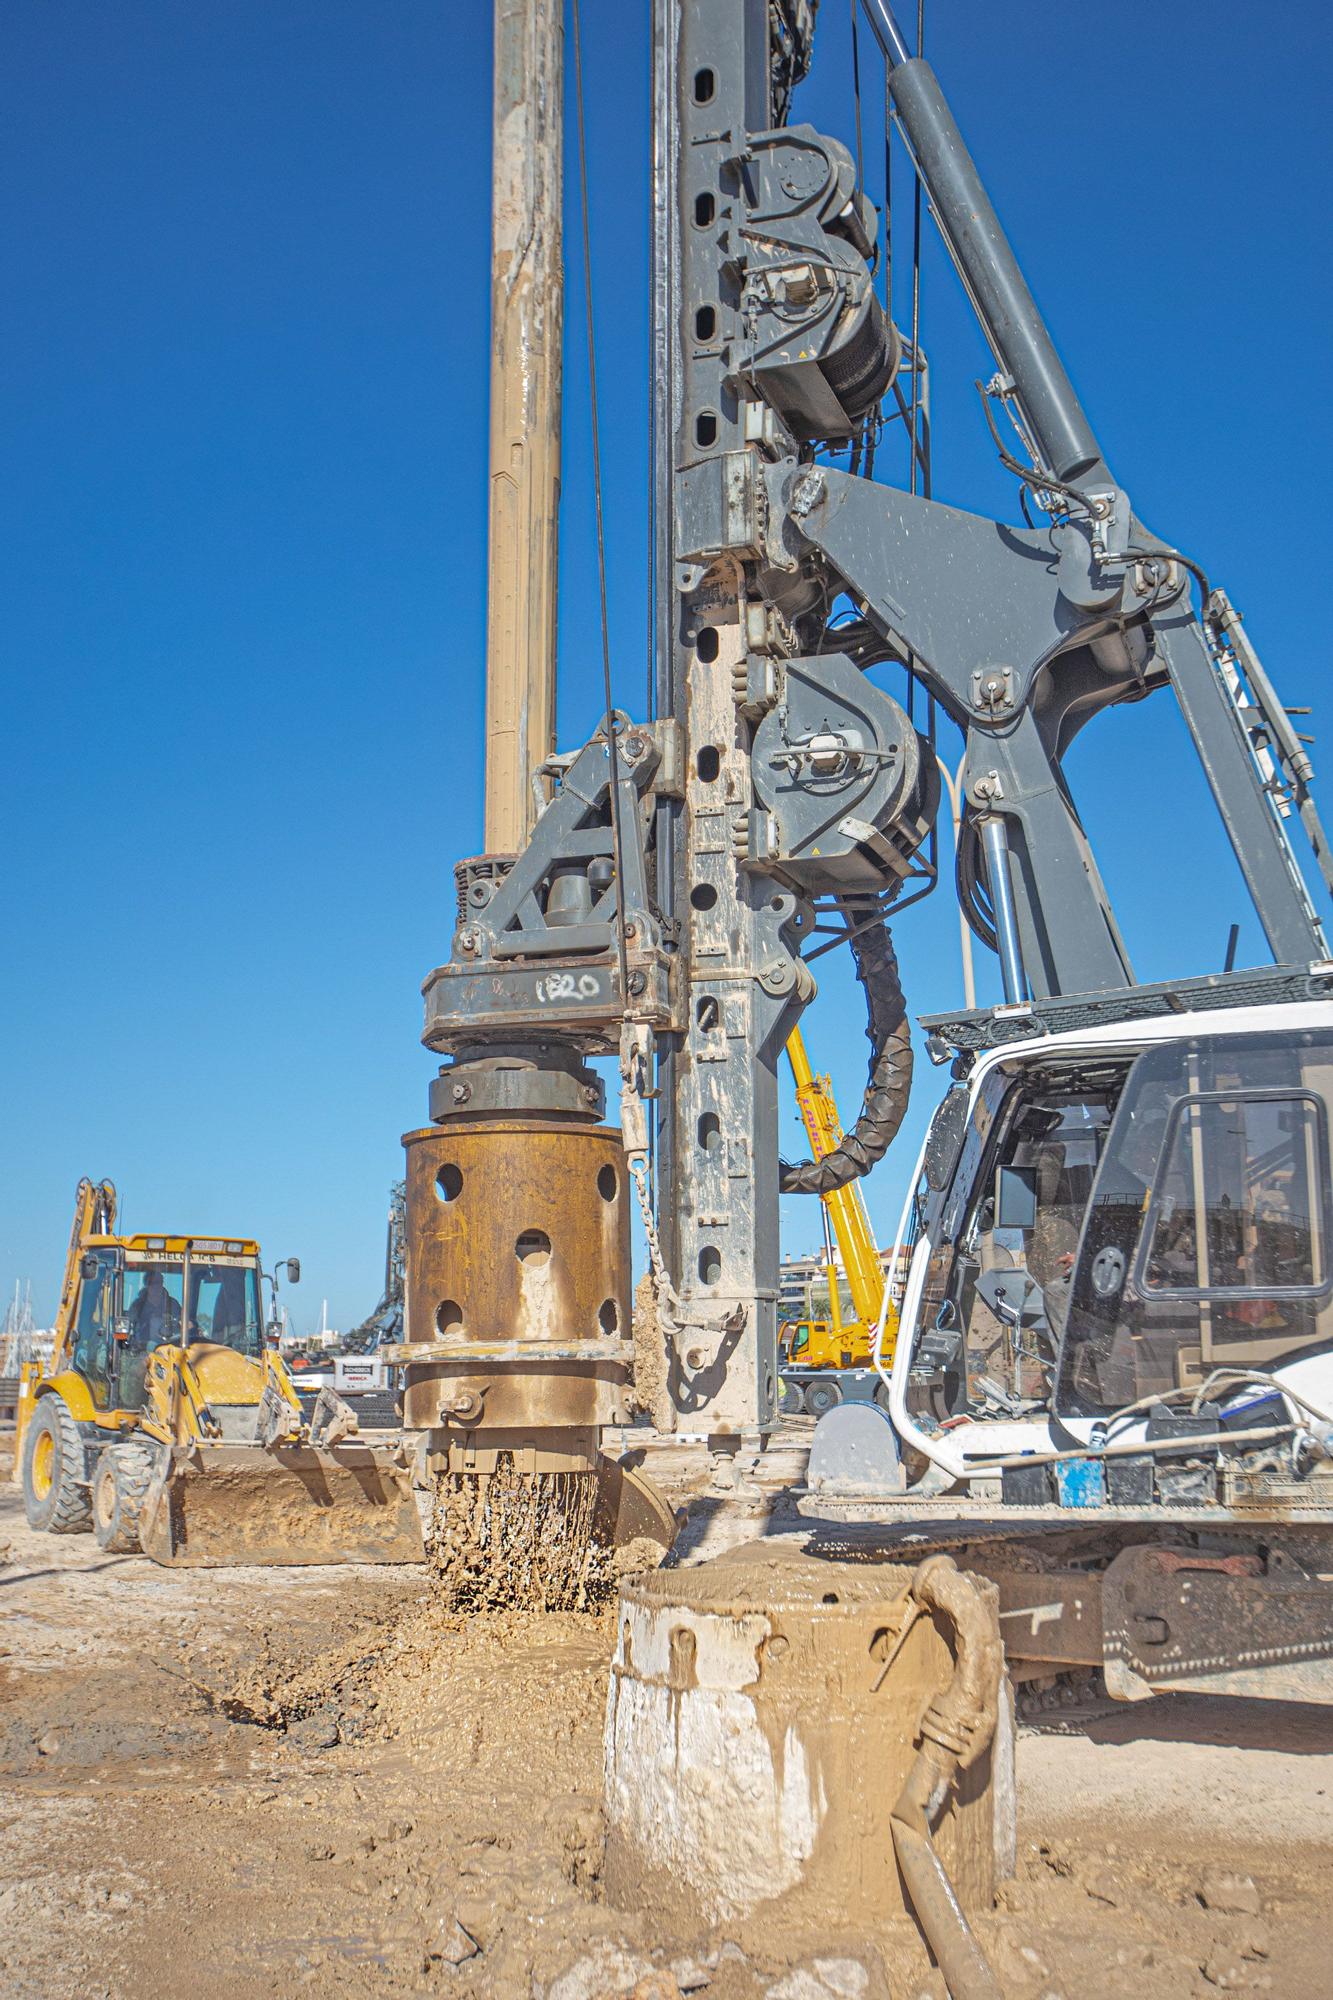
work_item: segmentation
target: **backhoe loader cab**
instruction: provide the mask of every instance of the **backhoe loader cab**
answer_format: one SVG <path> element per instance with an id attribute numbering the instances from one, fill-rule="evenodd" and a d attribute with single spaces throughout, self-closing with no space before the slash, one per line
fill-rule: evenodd
<path id="1" fill-rule="evenodd" d="M 98 1408 L 138 1413 L 143 1407 L 147 1390 L 147 1356 L 161 1346 L 223 1346 L 253 1362 L 262 1362 L 266 1337 L 261 1311 L 259 1247 L 250 1240 L 132 1238 L 122 1244 L 110 1242 L 89 1246 L 81 1260 L 71 1360 Z"/>
<path id="2" fill-rule="evenodd" d="M 420 1560 L 422 1551 L 419 1520 L 401 1453 L 356 1439 L 356 1417 L 331 1391 L 322 1392 L 308 1418 L 262 1314 L 260 1246 L 249 1238 L 115 1233 L 116 1190 L 80 1182 L 50 1371 L 27 1370 L 20 1405 L 18 1466 L 30 1525 L 51 1532 L 93 1531 L 101 1547 L 173 1564 L 286 1563 Z"/>

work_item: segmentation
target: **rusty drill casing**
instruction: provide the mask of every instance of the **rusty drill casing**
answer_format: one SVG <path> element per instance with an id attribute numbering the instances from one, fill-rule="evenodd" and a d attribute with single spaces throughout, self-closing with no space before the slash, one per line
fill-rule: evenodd
<path id="1" fill-rule="evenodd" d="M 404 1422 L 408 1430 L 429 1433 L 429 1455 L 436 1469 L 487 1471 L 499 1451 L 513 1452 L 521 1469 L 541 1471 L 593 1466 L 599 1426 L 624 1422 L 632 1362 L 628 1183 L 618 1131 L 567 1119 L 510 1117 L 458 1119 L 406 1135 L 408 1262 L 405 1342 L 395 1357 L 405 1363 Z"/>

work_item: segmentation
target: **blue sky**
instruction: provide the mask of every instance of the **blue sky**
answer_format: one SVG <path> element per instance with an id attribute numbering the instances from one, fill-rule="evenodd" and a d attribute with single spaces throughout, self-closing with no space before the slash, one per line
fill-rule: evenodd
<path id="1" fill-rule="evenodd" d="M 0 245 L 9 296 L 0 373 L 0 654 L 5 692 L 3 935 L 9 968 L 0 990 L 0 1287 L 31 1276 L 38 1312 L 51 1313 L 77 1174 L 116 1178 L 126 1226 L 246 1229 L 306 1262 L 296 1319 L 351 1322 L 374 1304 L 400 1133 L 423 1121 L 431 1061 L 418 1044 L 420 979 L 448 951 L 453 858 L 480 845 L 487 341 L 490 0 L 17 0 L 0 25 L 5 166 Z M 1056 1 L 928 0 L 930 53 L 1112 463 L 1147 523 L 1200 558 L 1239 605 L 1284 696 L 1329 719 L 1324 608 L 1330 296 L 1325 248 L 1333 46 L 1325 8 L 1295 0 L 1272 15 L 1260 49 L 1239 0 L 1126 0 L 1111 24 Z M 647 2 L 585 0 L 595 277 L 617 698 L 642 709 L 647 519 Z M 1264 954 L 1180 725 L 1163 698 L 1103 719 L 1075 746 L 1070 772 L 1142 977 L 1220 966 L 1230 921 L 1243 919 L 1241 963 Z M 578 243 L 571 210 L 561 620 L 560 743 L 581 742 L 595 725 L 599 667 Z M 951 271 L 927 232 L 922 325 L 935 376 L 936 496 L 1013 519 L 1012 482 L 995 466 L 970 385 L 987 360 Z M 904 916 L 896 938 L 913 1011 L 949 1007 L 959 996 L 956 912 L 946 891 Z M 850 1114 L 865 1072 L 851 968 L 831 957 L 806 1027 Z M 851 139 L 847 6 L 826 0 L 816 63 L 795 115 Z M 871 1214 L 888 1237 L 939 1077 L 924 1067 L 903 1140 L 869 1186 Z M 880 186 L 879 81 L 863 37 L 868 185 Z M 788 1248 L 816 1240 L 813 1207 L 784 1203 Z M 783 1143 L 801 1146 L 789 1104 Z"/>

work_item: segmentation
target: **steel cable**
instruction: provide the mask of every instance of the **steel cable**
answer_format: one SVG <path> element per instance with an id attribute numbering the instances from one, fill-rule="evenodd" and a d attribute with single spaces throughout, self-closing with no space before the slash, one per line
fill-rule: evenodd
<path id="1" fill-rule="evenodd" d="M 623 839 L 619 785 L 619 761 L 612 690 L 596 360 L 581 29 L 579 0 L 570 0 L 574 46 L 582 240 L 591 433 L 605 717 L 610 783 L 610 814 L 615 875 L 615 930 L 622 1011 L 628 1009 L 630 995 L 623 904 Z"/>

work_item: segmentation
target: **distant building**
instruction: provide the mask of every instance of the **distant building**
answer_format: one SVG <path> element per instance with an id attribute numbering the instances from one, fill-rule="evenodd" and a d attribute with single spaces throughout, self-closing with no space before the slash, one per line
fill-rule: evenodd
<path id="1" fill-rule="evenodd" d="M 822 1253 L 805 1253 L 782 1258 L 779 1268 L 779 1321 L 797 1318 L 804 1314 L 810 1286 L 826 1287 L 825 1259 Z M 900 1295 L 906 1272 L 907 1256 L 901 1255 L 899 1261 L 895 1291 Z M 880 1251 L 879 1260 L 887 1275 L 890 1271 L 893 1253 L 890 1249 Z M 840 1289 L 845 1300 L 845 1285 Z"/>
<path id="2" fill-rule="evenodd" d="M 780 1321 L 798 1318 L 805 1313 L 808 1290 L 812 1282 L 822 1284 L 824 1277 L 824 1261 L 822 1256 L 810 1253 L 782 1258 L 779 1269 L 779 1288 L 778 1315 Z"/>

